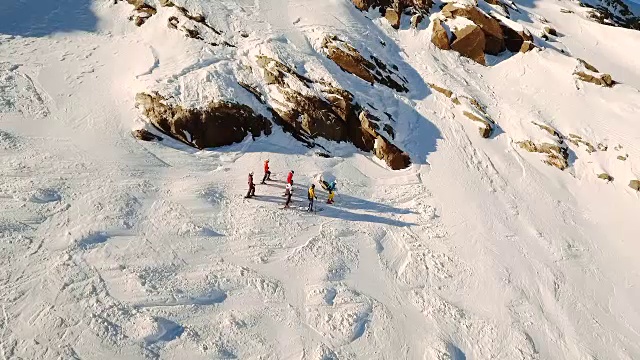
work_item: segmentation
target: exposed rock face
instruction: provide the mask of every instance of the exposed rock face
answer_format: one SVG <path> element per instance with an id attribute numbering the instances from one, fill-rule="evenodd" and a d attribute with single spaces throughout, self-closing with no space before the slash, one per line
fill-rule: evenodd
<path id="1" fill-rule="evenodd" d="M 640 191 L 640 180 L 631 180 L 629 184 L 629 187 L 637 191 Z"/>
<path id="2" fill-rule="evenodd" d="M 484 118 L 472 113 L 467 111 L 463 111 L 463 114 L 470 119 L 477 122 L 481 125 L 479 129 L 479 131 L 480 135 L 484 138 L 488 138 L 491 136 L 493 129 L 492 122 Z"/>
<path id="3" fill-rule="evenodd" d="M 588 153 L 592 153 L 596 151 L 596 148 L 589 142 L 583 139 L 581 136 L 573 134 L 569 134 L 569 136 L 566 140 L 575 145 L 579 147 L 581 144 L 586 146 L 586 150 Z"/>
<path id="4" fill-rule="evenodd" d="M 410 163 L 409 156 L 393 144 L 379 132 L 381 120 L 363 110 L 361 106 L 353 101 L 353 97 L 351 93 L 322 82 L 316 82 L 299 74 L 289 67 L 271 58 L 260 56 L 257 62 L 262 69 L 265 80 L 285 99 L 274 109 L 275 121 L 291 131 L 310 139 L 318 137 L 340 142 L 345 141 L 350 142 L 363 151 L 372 152 L 379 158 L 384 160 L 393 169 L 406 168 Z"/>
<path id="5" fill-rule="evenodd" d="M 158 128 L 166 134 L 183 142 L 199 149 L 224 146 L 242 141 L 249 133 L 255 138 L 263 134 L 267 135 L 271 134 L 271 122 L 266 118 L 256 113 L 249 107 L 245 105 L 223 101 L 211 102 L 206 109 L 186 109 L 178 105 L 172 106 L 165 103 L 166 99 L 157 94 L 153 95 L 139 93 L 136 97 L 137 105 L 141 107 L 145 116 Z"/>
<path id="6" fill-rule="evenodd" d="M 443 94 L 449 98 L 452 98 L 453 94 L 454 93 L 450 90 L 436 85 L 431 83 L 428 83 L 429 87 L 434 90 Z"/>
<path id="7" fill-rule="evenodd" d="M 371 54 L 370 57 L 371 61 L 367 60 L 358 50 L 336 36 L 328 36 L 323 40 L 322 47 L 326 52 L 327 56 L 343 70 L 357 76 L 362 79 L 372 84 L 376 82 L 400 92 L 407 92 L 406 80 L 394 71 L 398 67 L 394 65 L 388 66 L 382 61 Z"/>
<path id="8" fill-rule="evenodd" d="M 501 25 L 504 35 L 505 45 L 508 51 L 515 52 L 519 52 L 522 48 L 525 42 L 533 42 L 533 36 L 526 30 L 519 32 L 506 25 Z"/>
<path id="9" fill-rule="evenodd" d="M 151 17 L 157 13 L 156 8 L 148 4 L 143 0 L 127 0 L 125 1 L 134 7 L 134 12 L 129 18 L 129 20 L 133 21 L 137 27 L 141 26 Z M 115 0 L 115 3 L 118 3 L 119 0 Z"/>
<path id="10" fill-rule="evenodd" d="M 441 11 L 446 18 L 463 17 L 469 19 L 481 29 L 485 36 L 485 41 L 484 52 L 493 55 L 497 55 L 506 49 L 504 38 L 504 34 L 499 22 L 495 19 L 488 16 L 475 6 L 467 6 L 463 7 L 459 4 L 452 3 L 448 3 Z"/>
<path id="11" fill-rule="evenodd" d="M 381 11 L 390 7 L 395 8 L 399 14 L 403 13 L 406 9 L 411 8 L 416 12 L 427 13 L 433 5 L 433 0 L 351 0 L 357 8 L 363 11 L 367 11 L 371 8 L 381 8 Z"/>
<path id="12" fill-rule="evenodd" d="M 612 176 L 606 173 L 602 173 L 598 175 L 598 178 L 604 180 L 608 182 L 611 182 L 615 179 Z"/>
<path id="13" fill-rule="evenodd" d="M 132 135 L 136 138 L 143 141 L 163 141 L 162 137 L 154 135 L 152 133 L 145 129 L 140 129 L 132 131 Z"/>
<path id="14" fill-rule="evenodd" d="M 563 136 L 555 129 L 550 126 L 542 124 L 535 122 L 532 121 L 532 123 L 541 129 L 560 140 L 563 139 Z"/>
<path id="15" fill-rule="evenodd" d="M 544 32 L 549 35 L 553 36 L 557 36 L 557 32 L 556 29 L 549 26 L 545 26 L 543 29 Z"/>
<path id="16" fill-rule="evenodd" d="M 446 50 L 451 49 L 450 44 L 450 40 L 447 32 L 441 23 L 440 19 L 435 19 L 433 22 L 433 31 L 431 40 L 434 45 L 441 49 Z"/>
<path id="17" fill-rule="evenodd" d="M 569 156 L 568 151 L 566 147 L 562 147 L 558 145 L 546 143 L 536 144 L 529 140 L 525 140 L 517 143 L 523 149 L 529 152 L 533 152 L 540 153 L 548 155 L 547 156 L 544 162 L 549 165 L 553 166 L 561 170 L 565 170 L 568 166 L 568 160 Z"/>
<path id="18" fill-rule="evenodd" d="M 527 52 L 536 48 L 533 37 L 529 31 L 525 29 L 517 30 L 487 14 L 477 7 L 468 3 L 458 2 L 447 2 L 439 13 L 445 18 L 444 25 L 438 17 L 433 16 L 433 24 L 432 42 L 441 49 L 446 50 L 450 48 L 459 52 L 464 56 L 468 57 L 486 66 L 486 60 L 483 54 L 496 55 L 506 50 L 513 52 Z M 460 22 L 455 18 L 464 18 L 472 22 L 475 27 L 471 25 L 461 28 Z M 447 32 L 447 27 L 455 29 L 452 39 L 448 39 Z M 490 0 L 489 4 L 500 4 L 506 8 L 505 4 L 497 0 Z M 465 37 L 464 41 L 459 43 L 454 48 L 454 43 L 458 42 L 461 35 Z"/>
<path id="19" fill-rule="evenodd" d="M 400 13 L 396 10 L 392 8 L 387 8 L 385 13 L 385 17 L 386 19 L 394 29 L 399 29 L 400 25 L 401 17 L 401 13 Z"/>
<path id="20" fill-rule="evenodd" d="M 584 72 L 583 71 L 579 71 L 574 74 L 579 80 L 592 83 L 605 87 L 613 87 L 616 83 L 609 74 L 602 74 L 598 77 Z"/>
<path id="21" fill-rule="evenodd" d="M 380 135 L 377 131 L 376 119 L 366 111 L 361 111 L 359 117 L 359 118 L 363 132 L 363 142 L 367 144 L 373 141 L 372 151 L 378 158 L 385 161 L 391 169 L 395 170 L 404 169 L 410 165 L 410 156 L 388 141 L 384 136 Z"/>
<path id="22" fill-rule="evenodd" d="M 411 26 L 413 29 L 417 29 L 420 24 L 423 20 L 424 19 L 424 15 L 420 14 L 416 14 L 412 16 L 411 21 Z"/>
<path id="23" fill-rule="evenodd" d="M 173 16 L 172 16 L 168 18 L 168 24 L 167 24 L 169 28 L 173 29 L 177 29 L 178 23 L 179 25 L 179 20 L 177 17 Z"/>
<path id="24" fill-rule="evenodd" d="M 599 73 L 599 70 L 595 67 L 589 63 L 582 59 L 578 58 L 577 57 L 578 62 L 588 70 L 597 73 Z"/>
<path id="25" fill-rule="evenodd" d="M 417 28 L 417 24 L 421 21 L 423 16 L 429 12 L 429 10 L 433 5 L 433 0 L 352 0 L 355 6 L 362 11 L 366 11 L 372 8 L 380 8 L 380 14 L 385 17 L 390 24 L 397 30 L 400 26 L 402 15 L 407 13 L 420 16 L 417 18 L 412 18 L 412 25 Z"/>
<path id="26" fill-rule="evenodd" d="M 525 53 L 532 50 L 536 48 L 536 46 L 530 41 L 525 41 L 519 51 L 519 52 L 524 53 Z"/>
<path id="27" fill-rule="evenodd" d="M 352 0 L 352 1 L 356 7 L 360 10 L 365 11 L 369 9 L 371 5 L 371 1 L 367 0 Z"/>
<path id="28" fill-rule="evenodd" d="M 480 28 L 479 26 L 473 25 L 469 25 L 464 28 L 454 31 L 455 36 L 456 38 L 451 45 L 451 49 L 455 50 L 462 55 L 471 59 L 483 65 L 486 65 L 486 60 L 484 54 L 484 50 L 486 46 L 486 41 L 484 32 Z"/>
<path id="29" fill-rule="evenodd" d="M 588 1 L 590 2 L 581 1 L 580 5 L 584 7 L 588 7 L 592 9 L 589 15 L 591 19 L 599 23 L 606 25 L 623 27 L 629 29 L 640 30 L 640 14 L 634 13 L 624 1 L 620 0 L 601 0 L 599 1 Z"/>

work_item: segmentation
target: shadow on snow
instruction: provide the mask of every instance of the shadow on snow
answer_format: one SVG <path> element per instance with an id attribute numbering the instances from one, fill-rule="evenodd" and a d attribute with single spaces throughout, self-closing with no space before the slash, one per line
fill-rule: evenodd
<path id="1" fill-rule="evenodd" d="M 81 31 L 92 32 L 96 30 L 98 19 L 92 10 L 93 0 L 1 0 L 0 5 L 0 33 L 14 36 L 35 37 L 41 37 L 60 32 L 68 32 Z"/>
<path id="2" fill-rule="evenodd" d="M 415 224 L 381 216 L 369 213 L 357 213 L 346 210 L 361 209 L 367 211 L 373 211 L 381 213 L 394 214 L 409 214 L 410 211 L 393 207 L 387 205 L 365 200 L 350 196 L 340 195 L 340 202 L 332 205 L 327 205 L 322 202 L 317 200 L 314 204 L 314 208 L 323 207 L 325 210 L 315 212 L 314 215 L 330 218 L 340 219 L 348 221 L 363 222 L 382 224 L 391 226 L 402 227 L 410 226 Z M 258 195 L 251 200 L 273 203 L 283 207 L 286 199 L 281 196 L 265 195 Z M 305 198 L 292 198 L 292 204 L 291 211 L 304 211 L 299 209 L 301 207 L 306 208 L 309 201 Z"/>

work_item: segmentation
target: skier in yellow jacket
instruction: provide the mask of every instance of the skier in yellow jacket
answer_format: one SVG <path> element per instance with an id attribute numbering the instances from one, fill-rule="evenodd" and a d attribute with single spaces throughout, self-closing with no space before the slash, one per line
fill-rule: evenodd
<path id="1" fill-rule="evenodd" d="M 308 191 L 308 197 L 309 203 L 308 210 L 309 212 L 313 211 L 313 207 L 314 199 L 318 199 L 317 198 L 315 194 L 315 184 L 312 184 Z"/>

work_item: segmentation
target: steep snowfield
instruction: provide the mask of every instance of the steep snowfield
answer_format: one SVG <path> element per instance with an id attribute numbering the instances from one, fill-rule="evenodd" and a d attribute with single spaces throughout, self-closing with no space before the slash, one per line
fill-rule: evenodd
<path id="1" fill-rule="evenodd" d="M 40 1 L 0 3 L 0 355 L 5 359 L 171 359 L 640 359 L 640 221 L 640 194 L 628 187 L 629 180 L 640 179 L 640 32 L 600 25 L 587 19 L 576 2 L 562 0 L 519 1 L 511 19 L 538 36 L 548 22 L 559 33 L 546 42 L 537 37 L 541 50 L 489 58 L 488 68 L 432 45 L 428 19 L 412 30 L 406 16 L 399 31 L 392 29 L 376 10 L 362 13 L 348 0 L 269 0 L 175 1 L 193 14 L 204 14 L 212 28 L 203 40 L 189 39 L 166 25 L 177 9 L 157 6 L 158 12 L 138 28 L 128 19 L 133 7 L 122 2 L 78 0 Z M 183 106 L 197 108 L 217 99 L 238 101 L 268 116 L 268 109 L 236 83 L 243 80 L 267 94 L 272 104 L 279 99 L 255 70 L 256 55 L 272 56 L 312 79 L 328 81 L 352 92 L 358 101 L 393 117 L 397 143 L 410 154 L 413 164 L 406 170 L 390 171 L 383 162 L 349 144 L 318 141 L 334 155 L 323 159 L 275 126 L 273 134 L 222 148 L 198 151 L 162 134 L 163 142 L 141 142 L 131 137 L 131 130 L 149 126 L 135 106 L 135 93 L 156 91 Z M 403 94 L 378 84 L 373 86 L 343 71 L 323 54 L 320 44 L 329 33 L 398 67 L 410 90 Z M 569 168 L 563 171 L 543 163 L 544 155 L 523 151 L 516 143 L 525 140 L 553 142 L 559 139 L 531 122 L 549 126 L 569 140 L 571 133 L 592 144 L 608 148 L 590 153 L 585 143 L 569 143 Z M 284 180 L 289 169 L 295 170 L 295 205 L 305 207 L 306 188 L 322 176 L 340 181 L 335 205 L 323 205 L 327 193 L 319 191 L 318 213 L 310 214 L 298 209 L 282 210 Z M 463 113 L 474 109 L 468 102 L 456 105 L 446 96 L 430 89 L 429 83 L 448 88 L 459 98 L 470 97 L 482 104 L 498 128 L 488 140 Z M 608 89 L 578 80 L 571 74 L 580 67 L 579 56 L 621 83 Z M 256 199 L 243 199 L 249 170 L 261 178 L 262 161 L 269 158 L 275 180 L 258 186 Z M 613 176 L 612 183 L 597 178 L 602 172 Z M 237 47 L 206 45 L 225 41 Z"/>

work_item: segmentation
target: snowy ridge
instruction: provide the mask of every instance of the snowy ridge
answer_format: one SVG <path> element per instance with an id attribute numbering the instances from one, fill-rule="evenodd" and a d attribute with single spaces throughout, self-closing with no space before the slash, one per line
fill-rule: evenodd
<path id="1" fill-rule="evenodd" d="M 168 1 L 127 2 L 64 0 L 53 5 L 41 0 L 0 5 L 0 261 L 0 353 L 4 359 L 172 359 L 630 359 L 640 358 L 640 271 L 638 253 L 640 195 L 629 183 L 640 178 L 640 80 L 639 31 L 598 24 L 578 2 L 560 0 L 518 1 L 495 5 L 479 0 L 478 7 L 514 29 L 530 31 L 537 50 L 486 56 L 488 67 L 431 44 L 434 18 L 441 18 L 439 1 L 415 28 L 404 14 L 396 31 L 376 8 L 360 12 L 351 1 L 277 0 Z M 273 58 L 313 82 L 300 81 L 293 75 L 283 78 L 291 90 L 320 97 L 327 86 L 348 90 L 364 109 L 394 130 L 393 142 L 410 155 L 412 165 L 394 172 L 383 161 L 349 143 L 314 138 L 317 147 L 309 148 L 276 125 L 271 134 L 214 149 L 198 150 L 157 131 L 136 106 L 136 93 L 159 93 L 172 105 L 204 110 L 212 101 L 234 101 L 272 120 L 270 108 L 287 107 L 281 92 L 267 80 L 258 56 Z M 406 92 L 350 74 L 330 59 L 323 41 L 336 35 L 342 50 L 354 49 L 366 59 L 378 58 L 400 84 L 406 78 Z M 339 180 L 335 205 L 324 204 L 328 194 L 318 187 L 317 213 L 305 213 L 307 187 L 321 178 Z M 260 180 L 263 160 L 270 159 L 273 180 L 257 187 L 255 199 L 243 199 L 249 170 Z M 285 177 L 294 169 L 294 208 L 283 210 Z M 579 72 L 598 78 L 607 73 L 618 84 L 608 87 L 579 80 Z M 162 141 L 144 142 L 131 137 L 131 130 L 143 128 L 163 137 Z M 567 162 L 564 171 L 544 163 L 553 155 Z M 488 139 L 477 134 L 486 121 L 493 129 Z M 464 28 L 470 20 L 454 19 Z"/>

